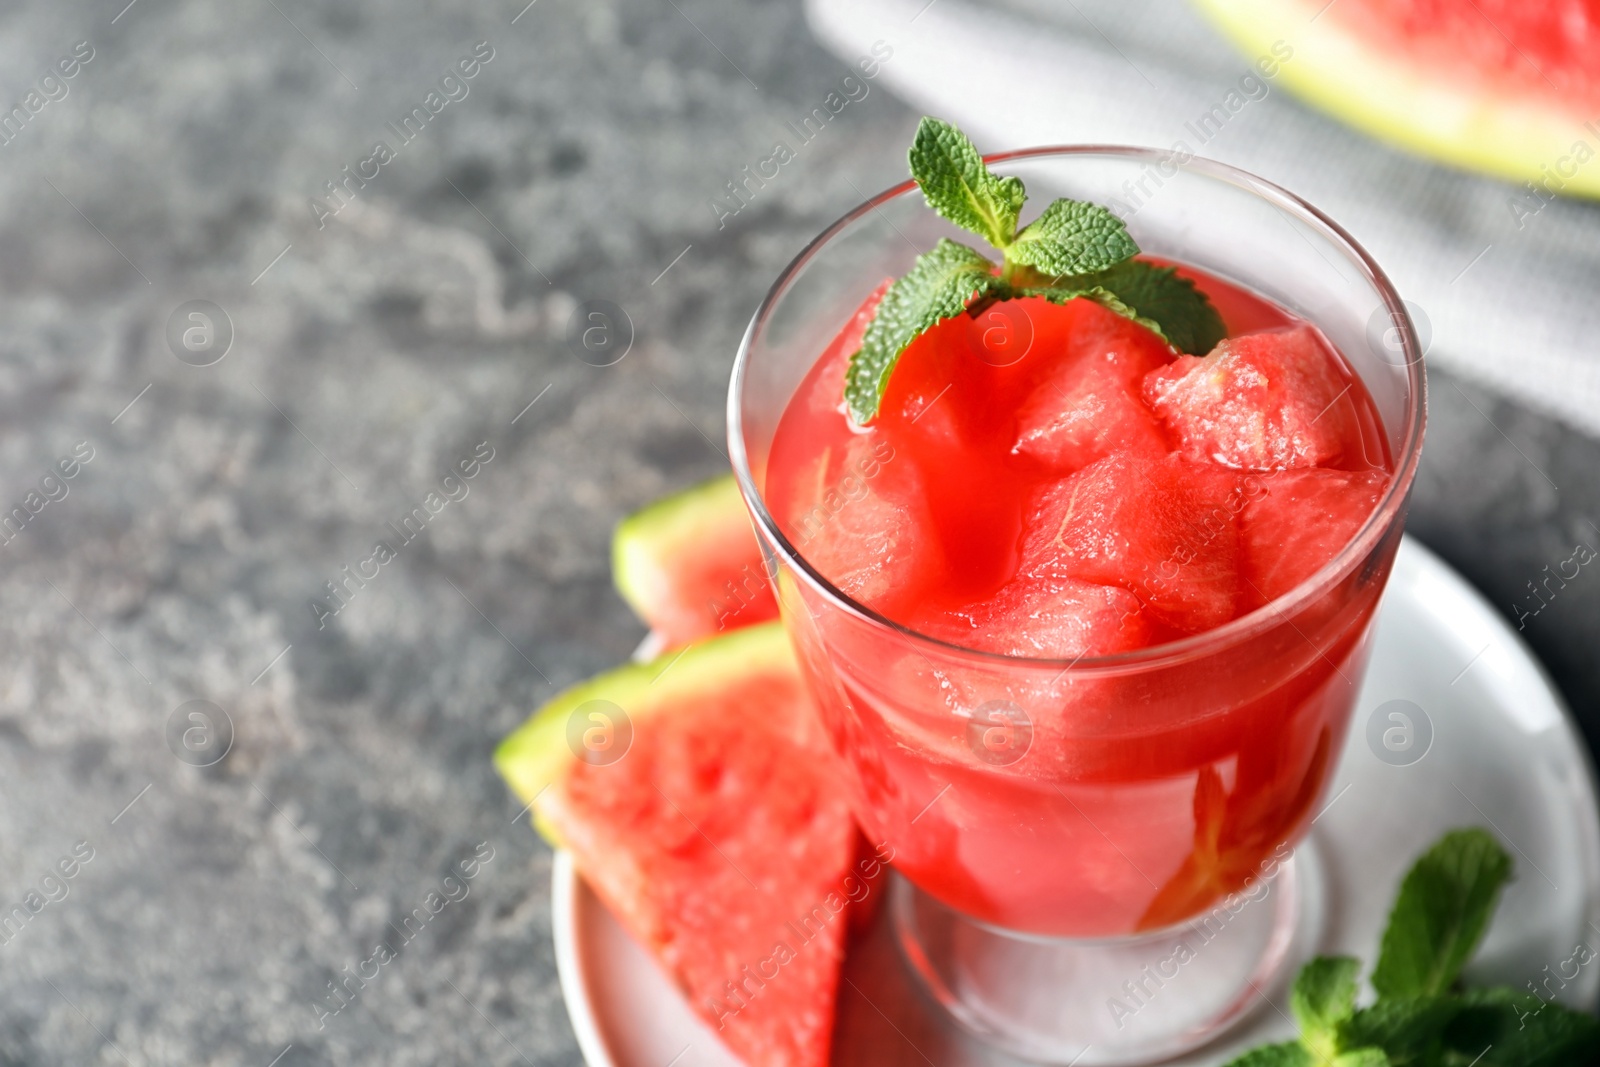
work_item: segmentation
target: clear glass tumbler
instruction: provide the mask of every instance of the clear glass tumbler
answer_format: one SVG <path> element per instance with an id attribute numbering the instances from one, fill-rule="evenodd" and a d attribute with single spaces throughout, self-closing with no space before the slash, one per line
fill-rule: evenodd
<path id="1" fill-rule="evenodd" d="M 1146 253 L 1193 266 L 1262 295 L 1319 327 L 1361 379 L 1377 407 L 1394 474 L 1377 510 L 1334 560 L 1275 602 L 1209 632 L 1139 651 L 1073 661 L 1026 659 L 959 648 L 902 627 L 836 590 L 791 543 L 764 503 L 767 456 L 784 408 L 829 341 L 882 277 L 900 274 L 941 236 L 962 237 L 930 211 L 909 181 L 859 206 L 818 236 L 783 272 L 753 318 L 734 365 L 729 404 L 730 455 L 779 592 L 780 605 L 834 748 L 851 769 L 856 814 L 874 843 L 890 849 L 898 876 L 891 916 L 907 960 L 931 994 L 965 1028 L 1007 1051 L 1039 1062 L 1089 1065 L 1148 1063 L 1205 1043 L 1249 1010 L 1302 950 L 1316 922 L 1317 877 L 1307 834 L 1335 768 L 1365 665 L 1371 621 L 1397 549 L 1424 428 L 1425 388 L 1420 345 L 1404 306 L 1377 264 L 1334 222 L 1285 190 L 1226 165 L 1139 148 L 1087 146 L 1036 149 L 990 157 L 994 170 L 1023 178 L 1038 206 L 1057 194 L 1111 205 Z"/>

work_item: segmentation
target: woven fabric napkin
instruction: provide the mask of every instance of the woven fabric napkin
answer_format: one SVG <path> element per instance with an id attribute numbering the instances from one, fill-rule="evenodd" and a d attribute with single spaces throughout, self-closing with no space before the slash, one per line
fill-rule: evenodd
<path id="1" fill-rule="evenodd" d="M 806 0 L 811 27 L 824 44 L 851 62 L 881 39 L 894 49 L 877 80 L 918 109 L 961 125 L 987 151 L 1054 143 L 1128 143 L 1167 148 L 1180 140 L 1194 153 L 1237 165 L 1287 187 L 1318 206 L 1351 231 L 1387 270 L 1428 338 L 1428 360 L 1597 435 L 1600 428 L 1600 204 L 1562 199 L 1542 206 L 1517 185 L 1445 168 L 1368 138 L 1301 104 L 1272 79 L 1260 78 L 1252 56 L 1241 55 L 1182 0 L 1024 0 L 982 5 L 959 0 Z M 1221 105 L 1226 123 L 1199 121 Z M 1590 145 L 1600 151 L 1600 122 Z"/>

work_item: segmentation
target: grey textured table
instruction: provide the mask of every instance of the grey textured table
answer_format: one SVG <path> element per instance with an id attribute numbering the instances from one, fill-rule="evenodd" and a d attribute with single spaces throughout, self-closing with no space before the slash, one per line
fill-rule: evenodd
<path id="1" fill-rule="evenodd" d="M 556 687 L 625 658 L 641 631 L 611 590 L 605 545 L 614 520 L 659 493 L 722 469 L 723 384 L 737 339 L 764 286 L 806 238 L 868 191 L 898 179 L 914 116 L 878 89 L 850 106 L 725 228 L 707 202 L 835 87 L 847 69 L 812 44 L 792 3 L 465 1 L 105 0 L 92 4 L 30 1 L 0 11 L 0 104 L 23 107 L 0 135 L 0 503 L 21 529 L 1 534 L 0 903 L 31 915 L 0 942 L 0 1064 L 576 1063 L 549 947 L 548 857 L 488 765 L 492 745 Z M 1594 540 L 1600 445 L 1436 374 L 1431 436 L 1411 526 L 1510 613 L 1529 580 Z M 1526 627 L 1594 738 L 1600 580 L 1580 577 Z M 637 333 L 626 359 L 603 369 L 577 360 L 565 341 L 574 306 L 599 297 L 624 307 Z M 236 735 L 225 760 L 200 768 L 211 740 L 183 706 L 198 699 L 225 709 Z M 311 606 L 348 567 L 371 574 L 335 616 Z M 226 327 L 173 314 L 195 299 L 223 308 L 234 336 L 217 362 Z M 427 530 L 406 542 L 389 529 L 420 506 Z M 394 558 L 367 564 L 378 539 L 396 545 Z M 444 480 L 464 460 L 475 477 Z"/>

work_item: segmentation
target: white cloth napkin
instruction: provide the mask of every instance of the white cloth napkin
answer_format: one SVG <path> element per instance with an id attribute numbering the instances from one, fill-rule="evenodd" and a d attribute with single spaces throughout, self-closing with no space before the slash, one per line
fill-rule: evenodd
<path id="1" fill-rule="evenodd" d="M 1592 434 L 1600 434 L 1600 204 L 1561 199 L 1530 216 L 1512 210 L 1512 202 L 1527 203 L 1519 186 L 1445 168 L 1374 141 L 1312 110 L 1270 80 L 1250 99 L 1203 145 L 1189 126 L 1239 87 L 1254 66 L 1181 0 L 1015 0 L 1002 7 L 959 0 L 806 0 L 811 27 L 825 45 L 852 62 L 880 38 L 894 49 L 878 80 L 919 109 L 962 126 L 985 152 L 1052 143 L 1129 143 L 1165 148 L 1182 139 L 1194 152 L 1245 168 L 1304 196 L 1349 229 L 1386 270 L 1432 334 L 1428 360 L 1562 419 Z"/>

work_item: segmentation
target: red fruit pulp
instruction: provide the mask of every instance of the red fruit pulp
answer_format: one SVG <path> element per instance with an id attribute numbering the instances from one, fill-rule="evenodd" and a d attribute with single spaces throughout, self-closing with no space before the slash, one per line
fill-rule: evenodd
<path id="1" fill-rule="evenodd" d="M 1180 357 L 1159 336 L 1089 301 L 1012 300 L 935 325 L 903 353 L 872 426 L 854 428 L 842 411 L 843 372 L 876 292 L 814 366 L 782 417 L 768 460 L 766 500 L 781 529 L 812 566 L 856 601 L 906 627 L 954 645 L 1005 656 L 1063 660 L 1112 655 L 1208 631 L 1278 598 L 1331 560 L 1371 514 L 1393 469 L 1376 410 L 1360 381 L 1314 328 L 1253 293 L 1185 268 L 1221 311 L 1231 338 L 1206 358 Z M 792 627 L 834 746 L 855 765 L 856 813 L 867 832 L 895 847 L 898 868 L 923 889 L 966 913 L 1007 928 L 1066 936 L 1112 936 L 1181 921 L 1242 886 L 1307 824 L 1341 744 L 1387 557 L 1348 581 L 1241 651 L 1152 676 L 1007 679 L 1005 662 L 966 672 L 843 624 L 826 633 L 828 605 Z M 1030 693 L 1025 751 L 1015 760 L 997 760 L 971 742 L 993 697 Z"/>
<path id="2" fill-rule="evenodd" d="M 1432 83 L 1453 85 L 1484 96 L 1531 96 L 1541 98 L 1586 122 L 1600 100 L 1600 65 L 1595 62 L 1595 40 L 1600 31 L 1600 0 L 1567 0 L 1561 3 L 1528 3 L 1523 0 L 1353 0 L 1330 11 L 1330 18 L 1369 46 L 1387 53 L 1408 69 L 1425 74 Z"/>

